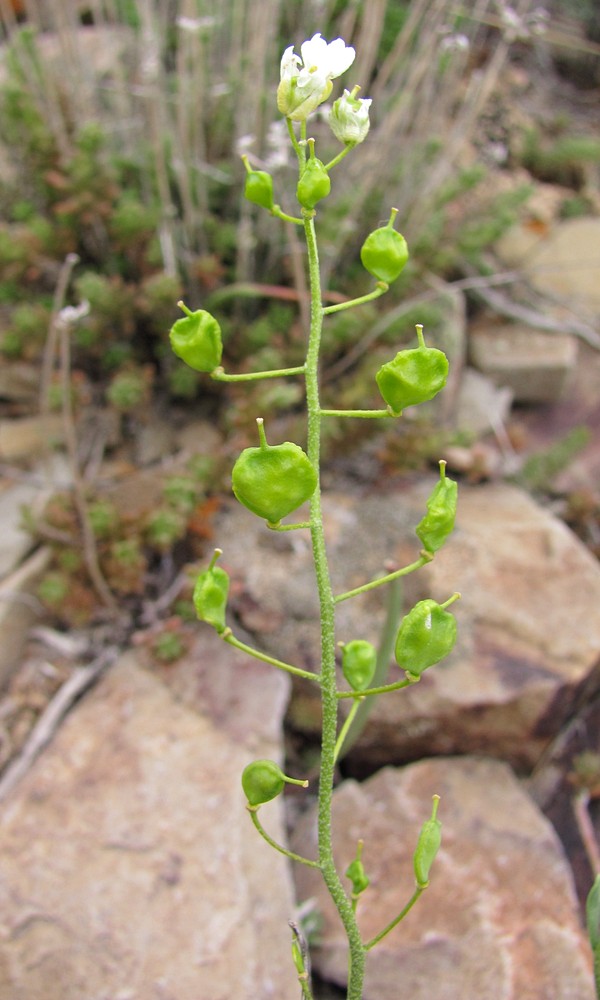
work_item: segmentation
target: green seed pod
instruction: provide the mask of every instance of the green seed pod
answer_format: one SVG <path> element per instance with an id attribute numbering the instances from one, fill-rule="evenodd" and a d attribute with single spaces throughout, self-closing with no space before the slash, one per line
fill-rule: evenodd
<path id="1" fill-rule="evenodd" d="M 427 668 L 437 663 L 451 651 L 456 641 L 457 635 L 456 620 L 452 614 L 443 609 L 460 595 L 454 595 L 443 606 L 431 599 L 419 601 L 402 620 L 395 644 L 395 657 L 400 667 L 405 670 L 409 678 L 419 678 Z"/>
<path id="2" fill-rule="evenodd" d="M 423 339 L 422 326 L 416 327 L 419 344 L 417 348 L 400 351 L 392 361 L 382 366 L 376 374 L 376 380 L 382 396 L 394 414 L 398 415 L 407 407 L 431 400 L 446 384 L 449 367 L 447 356 L 440 350 L 427 347 Z"/>
<path id="3" fill-rule="evenodd" d="M 186 314 L 185 318 L 177 320 L 172 327 L 169 334 L 171 347 L 174 353 L 193 369 L 202 372 L 212 372 L 220 365 L 222 353 L 221 329 L 216 319 L 209 313 L 203 310 L 192 312 L 180 301 L 179 306 Z"/>
<path id="4" fill-rule="evenodd" d="M 369 687 L 375 672 L 377 661 L 377 651 L 371 643 L 365 640 L 354 640 L 342 646 L 342 670 L 345 678 L 353 690 L 362 691 Z"/>
<path id="5" fill-rule="evenodd" d="M 306 976 L 306 971 L 304 958 L 301 947 L 296 938 L 293 938 L 291 946 L 292 952 L 292 957 L 297 973 L 301 976 Z"/>
<path id="6" fill-rule="evenodd" d="M 348 867 L 345 873 L 346 877 L 352 882 L 352 892 L 354 896 L 357 896 L 365 890 L 370 884 L 370 880 L 366 874 L 361 859 L 354 859 Z"/>
<path id="7" fill-rule="evenodd" d="M 261 759 L 248 764 L 244 769 L 241 780 L 243 789 L 250 807 L 256 808 L 278 796 L 282 791 L 286 783 L 308 787 L 308 781 L 290 778 L 284 774 L 279 766 L 273 761 L 266 759 Z"/>
<path id="8" fill-rule="evenodd" d="M 435 795 L 433 799 L 432 816 L 422 826 L 413 858 L 413 866 L 418 888 L 425 888 L 429 883 L 429 874 L 431 866 L 439 850 L 441 843 L 441 822 L 436 818 L 439 801 L 439 796 Z"/>
<path id="9" fill-rule="evenodd" d="M 298 182 L 297 189 L 297 198 L 301 206 L 308 210 L 312 210 L 318 202 L 329 195 L 331 187 L 331 181 L 323 163 L 312 155 L 308 160 Z"/>
<path id="10" fill-rule="evenodd" d="M 392 209 L 390 219 L 387 225 L 379 228 L 370 233 L 364 242 L 360 252 L 361 260 L 365 269 L 377 279 L 388 284 L 396 280 L 404 268 L 409 258 L 409 253 L 406 241 L 402 235 L 393 228 L 398 209 Z"/>
<path id="11" fill-rule="evenodd" d="M 445 470 L 446 462 L 440 461 L 440 479 L 434 488 L 427 502 L 427 513 L 416 528 L 416 533 L 426 551 L 434 554 L 444 543 L 454 528 L 457 505 L 457 483 L 446 477 Z"/>
<path id="12" fill-rule="evenodd" d="M 273 183 L 271 175 L 264 171 L 256 171 L 251 169 L 247 156 L 242 157 L 247 172 L 244 192 L 246 199 L 253 203 L 270 211 L 272 210 L 274 205 L 273 192 Z"/>
<path id="13" fill-rule="evenodd" d="M 220 635 L 225 629 L 225 616 L 229 585 L 229 577 L 226 571 L 215 565 L 218 557 L 222 554 L 222 550 L 216 549 L 208 569 L 200 574 L 196 582 L 193 594 L 193 601 L 198 618 L 213 626 Z"/>
<path id="14" fill-rule="evenodd" d="M 306 453 L 298 446 L 290 442 L 270 447 L 266 440 L 262 418 L 257 419 L 261 446 L 245 449 L 235 462 L 232 472 L 233 491 L 238 500 L 251 511 L 275 526 L 284 517 L 293 511 L 312 496 L 317 484 L 317 474 Z"/>

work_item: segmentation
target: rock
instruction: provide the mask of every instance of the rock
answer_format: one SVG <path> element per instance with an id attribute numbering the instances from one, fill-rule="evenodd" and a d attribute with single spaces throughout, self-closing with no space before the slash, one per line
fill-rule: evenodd
<path id="1" fill-rule="evenodd" d="M 600 286 L 597 268 L 597 251 L 600 240 L 600 219 L 593 216 L 559 221 L 545 234 L 537 235 L 523 223 L 512 228 L 499 242 L 495 248 L 501 260 L 510 267 L 518 267 L 536 290 L 568 305 L 572 315 L 579 311 L 596 316 L 600 315 Z"/>
<path id="2" fill-rule="evenodd" d="M 23 527 L 23 508 L 31 506 L 39 496 L 40 492 L 36 486 L 27 482 L 8 483 L 5 489 L 0 489 L 0 523 L 2 527 L 2 533 L 0 537 L 0 578 L 13 570 L 32 547 L 32 537 Z"/>
<path id="3" fill-rule="evenodd" d="M 0 582 L 0 690 L 2 689 L 19 664 L 21 654 L 25 645 L 29 629 L 35 624 L 38 616 L 38 606 L 31 596 L 31 591 L 50 562 L 51 553 L 49 548 L 44 547 L 39 549 L 17 569 Z"/>
<path id="4" fill-rule="evenodd" d="M 459 625 L 459 640 L 451 655 L 423 675 L 420 683 L 396 694 L 378 699 L 367 726 L 348 762 L 362 773 L 387 763 L 397 763 L 435 754 L 480 753 L 505 759 L 519 769 L 532 769 L 556 733 L 575 712 L 579 703 L 597 690 L 600 641 L 600 565 L 570 530 L 521 490 L 503 483 L 460 489 L 456 532 L 432 563 L 406 582 L 406 604 L 428 595 L 441 602 L 457 590 L 463 597 L 452 608 Z"/>
<path id="5" fill-rule="evenodd" d="M 431 885 L 402 923 L 368 953 L 364 1000 L 396 1000 L 400 994 L 418 1000 L 540 1000 L 594 1000 L 590 953 L 581 926 L 569 868 L 553 829 L 530 800 L 506 765 L 489 760 L 468 757 L 422 761 L 398 771 L 388 767 L 361 785 L 347 780 L 334 792 L 333 825 L 338 867 L 344 870 L 355 855 L 357 839 L 364 838 L 363 862 L 371 883 L 358 904 L 358 919 L 364 941 L 376 936 L 401 910 L 413 893 L 412 855 L 422 822 L 430 815 L 432 793 L 441 794 L 442 846 L 431 872 Z M 346 982 L 346 943 L 337 915 L 315 871 L 298 864 L 295 875 L 299 898 L 315 898 L 324 919 L 319 946 L 312 961 L 321 976 L 343 986 Z M 316 847 L 315 817 L 309 813 L 294 831 L 293 850 L 313 858 Z"/>
<path id="6" fill-rule="evenodd" d="M 498 386 L 508 389 L 516 402 L 539 403 L 553 403 L 563 395 L 577 361 L 577 341 L 571 334 L 545 333 L 521 323 L 504 323 L 487 319 L 474 323 L 470 329 L 469 347 L 470 359 L 475 368 L 490 379 Z"/>
<path id="7" fill-rule="evenodd" d="M 50 450 L 53 444 L 62 440 L 63 434 L 63 425 L 62 418 L 57 415 L 25 417 L 0 421 L 0 460 L 6 462 L 30 458 Z"/>
<path id="8" fill-rule="evenodd" d="M 233 733 L 205 707 L 202 714 L 178 702 L 158 679 L 139 667 L 133 654 L 126 654 L 69 716 L 49 747 L 0 810 L 0 996 L 17 1000 L 93 1000 L 160 997 L 181 1000 L 254 997 L 296 1000 L 299 991 L 290 955 L 290 933 L 286 923 L 293 911 L 290 877 L 284 860 L 259 839 L 248 820 L 240 787 L 240 770 L 254 756 L 279 756 L 280 749 L 274 737 L 283 708 L 287 683 L 272 671 L 229 650 L 229 661 L 218 666 L 242 708 Z M 208 691 L 213 677 L 212 646 L 203 642 L 194 650 L 196 683 Z M 265 808 L 264 823 L 275 838 L 282 837 L 280 807 L 274 802 Z M 256 688 L 261 709 L 247 729 L 243 695 Z M 212 701 L 218 703 L 225 682 L 221 676 Z"/>
<path id="9" fill-rule="evenodd" d="M 459 389 L 454 422 L 457 430 L 476 436 L 487 434 L 491 431 L 496 432 L 505 425 L 509 415 L 513 399 L 512 390 L 505 386 L 498 387 L 492 380 L 473 368 L 467 367 L 463 371 Z"/>
<path id="10" fill-rule="evenodd" d="M 441 602 L 458 590 L 463 598 L 452 607 L 459 624 L 459 640 L 451 656 L 425 673 L 419 685 L 378 699 L 359 742 L 347 761 L 350 773 L 364 775 L 388 763 L 402 763 L 425 756 L 475 752 L 496 755 L 525 770 L 531 768 L 586 693 L 598 688 L 598 651 L 600 647 L 600 566 L 570 529 L 516 486 L 488 484 L 478 487 L 461 486 L 456 531 L 430 565 L 403 580 L 405 608 L 428 595 Z M 312 671 L 319 668 L 318 609 L 309 543 L 304 532 L 282 535 L 273 534 L 244 509 L 232 506 L 220 519 L 214 539 L 224 550 L 222 564 L 233 573 L 232 612 L 258 636 L 258 644 L 271 654 Z M 335 593 L 344 592 L 374 578 L 389 560 L 402 567 L 418 558 L 419 544 L 414 532 L 434 483 L 433 479 L 410 486 L 351 495 L 326 494 L 322 503 Z M 386 590 L 377 589 L 338 604 L 336 615 L 337 640 L 361 638 L 377 643 L 384 616 Z M 312 685 L 298 684 L 288 713 L 293 727 L 314 733 L 320 727 L 318 698 Z M 391 665 L 390 680 L 401 679 L 397 668 Z"/>

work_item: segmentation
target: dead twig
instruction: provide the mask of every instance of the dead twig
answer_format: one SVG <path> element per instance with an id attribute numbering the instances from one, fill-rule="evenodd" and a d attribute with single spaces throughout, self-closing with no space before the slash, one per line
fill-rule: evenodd
<path id="1" fill-rule="evenodd" d="M 119 653 L 119 647 L 110 647 L 102 652 L 92 663 L 85 667 L 77 668 L 66 682 L 60 688 L 49 703 L 35 725 L 26 743 L 19 754 L 6 769 L 0 779 L 0 802 L 4 800 L 12 790 L 28 771 L 41 752 L 50 742 L 68 711 L 79 697 L 92 685 L 106 668 L 113 663 Z"/>

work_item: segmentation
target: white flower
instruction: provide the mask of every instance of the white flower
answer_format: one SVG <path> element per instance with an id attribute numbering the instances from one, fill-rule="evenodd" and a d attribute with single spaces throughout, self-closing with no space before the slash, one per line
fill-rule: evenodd
<path id="1" fill-rule="evenodd" d="M 351 93 L 345 89 L 343 96 L 334 102 L 329 119 L 330 126 L 337 139 L 347 145 L 356 145 L 365 139 L 370 127 L 369 114 L 369 109 L 372 99 L 361 99 L 356 97 L 359 88 L 355 87 Z"/>
<path id="2" fill-rule="evenodd" d="M 292 45 L 285 49 L 281 62 L 281 78 L 277 93 L 277 104 L 280 112 L 293 120 L 302 121 L 320 104 L 327 100 L 332 88 L 332 80 L 346 71 L 355 59 L 355 50 L 349 46 L 340 38 L 328 43 L 318 33 L 301 45 L 301 58 L 294 53 Z"/>

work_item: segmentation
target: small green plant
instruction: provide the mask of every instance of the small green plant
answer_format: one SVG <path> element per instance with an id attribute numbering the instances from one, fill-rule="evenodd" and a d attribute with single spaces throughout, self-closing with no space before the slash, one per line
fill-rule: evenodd
<path id="1" fill-rule="evenodd" d="M 425 343 L 422 326 L 417 325 L 417 347 L 406 348 L 372 372 L 385 406 L 379 409 L 327 408 L 321 404 L 320 357 L 324 321 L 344 311 L 369 304 L 385 294 L 409 261 L 407 243 L 395 227 L 397 212 L 393 208 L 387 223 L 374 229 L 363 242 L 360 261 L 375 283 L 360 297 L 324 306 L 315 218 L 322 202 L 328 197 L 337 166 L 368 135 L 370 99 L 358 98 L 358 87 L 334 101 L 329 123 L 342 148 L 328 163 L 317 157 L 315 140 L 307 134 L 307 119 L 331 95 L 333 80 L 349 69 L 356 53 L 339 38 L 329 44 L 318 34 L 301 46 L 301 58 L 289 46 L 283 54 L 277 99 L 298 164 L 297 215 L 290 215 L 277 204 L 272 178 L 264 171 L 254 171 L 246 158 L 245 193 L 250 202 L 287 224 L 303 230 L 307 249 L 311 303 L 308 335 L 303 364 L 255 372 L 227 373 L 221 365 L 223 349 L 221 324 L 204 309 L 192 310 L 180 301 L 184 317 L 174 323 L 170 336 L 173 351 L 194 370 L 208 374 L 215 382 L 254 382 L 265 379 L 303 379 L 306 399 L 306 444 L 269 443 L 263 417 L 257 417 L 258 445 L 244 449 L 232 468 L 233 491 L 238 500 L 275 532 L 306 532 L 310 535 L 320 607 L 321 668 L 314 672 L 274 658 L 238 639 L 227 621 L 229 575 L 219 562 L 224 553 L 217 548 L 208 567 L 199 574 L 193 594 L 197 617 L 212 626 L 227 644 L 292 675 L 303 678 L 320 688 L 323 720 L 318 798 L 318 857 L 307 859 L 271 839 L 258 816 L 260 807 L 282 793 L 286 784 L 307 785 L 305 779 L 287 776 L 273 760 L 251 761 L 241 775 L 250 818 L 260 835 L 276 850 L 293 861 L 319 870 L 338 912 L 349 944 L 347 1000 L 362 1000 L 366 955 L 403 919 L 429 884 L 430 870 L 441 843 L 441 825 L 437 816 L 439 797 L 435 796 L 430 818 L 425 821 L 414 854 L 415 890 L 405 906 L 371 940 L 363 941 L 356 918 L 357 903 L 370 884 L 361 859 L 362 843 L 345 869 L 348 885 L 334 863 L 331 818 L 334 770 L 362 702 L 418 683 L 423 673 L 452 651 L 458 630 L 450 607 L 460 595 L 452 594 L 441 604 L 429 599 L 418 602 L 396 626 L 393 646 L 402 679 L 373 684 L 378 657 L 372 645 L 359 637 L 336 643 L 336 607 L 342 602 L 395 581 L 429 563 L 454 528 L 457 499 L 457 485 L 446 476 L 444 461 L 416 534 L 422 548 L 411 563 L 344 592 L 333 593 L 321 509 L 321 446 L 329 420 L 394 420 L 407 408 L 434 399 L 447 382 L 448 360 L 440 350 Z M 294 936 L 292 955 L 304 1000 L 313 998 L 305 954 Z M 345 686 L 337 684 L 336 649 L 340 647 Z M 342 725 L 338 713 L 343 699 L 352 704 Z"/>

